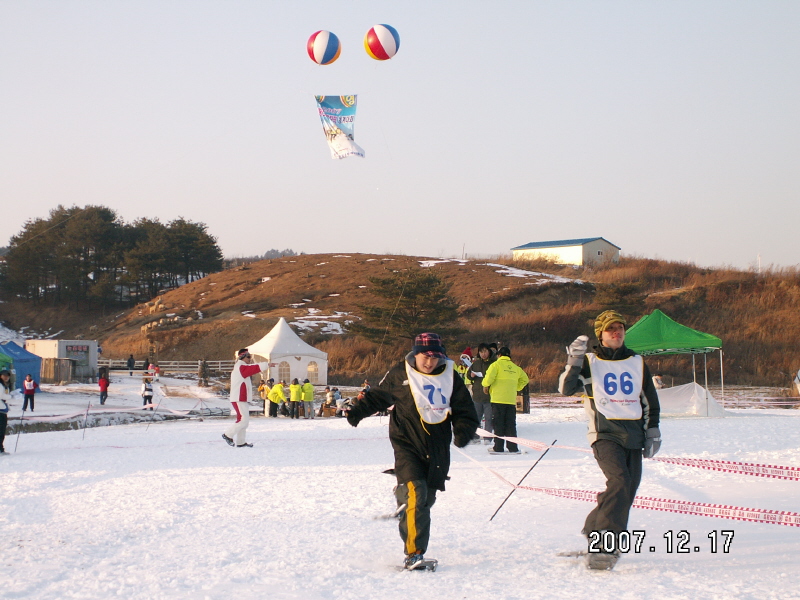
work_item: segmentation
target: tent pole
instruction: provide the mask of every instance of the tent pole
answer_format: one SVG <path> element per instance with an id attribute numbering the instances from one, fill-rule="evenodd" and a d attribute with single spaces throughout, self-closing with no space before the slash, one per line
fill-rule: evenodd
<path id="1" fill-rule="evenodd" d="M 724 385 L 724 376 L 723 359 L 723 355 L 722 348 L 719 348 L 720 358 L 720 363 L 721 385 L 721 396 L 723 407 L 725 406 Z"/>
<path id="2" fill-rule="evenodd" d="M 707 353 L 704 353 L 704 363 L 705 385 L 704 390 L 705 388 L 706 411 L 706 416 L 708 416 L 708 397 L 709 393 L 708 386 L 707 358 Z"/>
<path id="3" fill-rule="evenodd" d="M 693 376 L 693 380 L 695 384 L 696 382 L 696 375 L 695 360 L 695 356 L 696 355 L 692 354 L 692 358 Z"/>

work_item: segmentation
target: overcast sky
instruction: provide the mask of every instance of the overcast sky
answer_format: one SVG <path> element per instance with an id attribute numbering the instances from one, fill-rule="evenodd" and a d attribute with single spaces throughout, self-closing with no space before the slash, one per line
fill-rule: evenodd
<path id="1" fill-rule="evenodd" d="M 273 247 L 307 252 L 388 252 L 432 256 L 495 255 L 527 242 L 603 236 L 631 255 L 743 267 L 800 263 L 800 6 L 798 0 L 501 1 L 130 0 L 67 1 L 1 0 L 0 21 L 0 246 L 30 218 L 45 217 L 56 205 L 109 205 L 127 222 L 143 216 L 169 221 L 180 216 L 207 223 L 227 256 L 258 255 Z M 367 158 L 330 159 L 313 95 L 359 94 L 355 138 Z M 376 62 L 363 51 L 363 34 L 378 22 L 395 26 L 401 38 L 400 52 L 390 61 Z M 335 32 L 343 43 L 341 58 L 330 66 L 317 66 L 305 52 L 306 39 L 320 28 Z"/>

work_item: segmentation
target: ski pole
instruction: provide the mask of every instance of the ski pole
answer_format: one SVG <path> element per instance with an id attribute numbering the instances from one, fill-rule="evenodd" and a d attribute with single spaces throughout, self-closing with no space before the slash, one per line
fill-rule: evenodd
<path id="1" fill-rule="evenodd" d="M 88 415 L 91 405 L 91 396 L 87 405 L 84 424 L 83 429 L 82 438 L 82 442 L 85 438 L 85 432 L 87 425 L 88 419 Z"/>
<path id="2" fill-rule="evenodd" d="M 397 518 L 401 513 L 401 512 L 407 508 L 407 504 L 403 504 L 397 508 L 394 512 L 382 515 L 374 518 L 377 520 L 389 520 Z"/>
<path id="3" fill-rule="evenodd" d="M 546 454 L 550 450 L 549 446 L 540 456 L 530 469 L 526 473 L 520 480 L 517 485 L 518 487 Z M 490 521 L 493 519 L 513 493 L 516 491 L 517 487 L 514 487 L 508 495 L 500 505 L 490 519 Z M 551 446 L 555 444 L 557 440 L 553 440 Z"/>
<path id="4" fill-rule="evenodd" d="M 22 415 L 20 418 L 20 425 L 19 423 L 17 438 L 15 444 L 15 450 L 14 448 L 15 453 L 16 453 L 18 445 L 19 437 L 21 433 L 23 422 L 25 411 L 25 409 L 23 409 Z"/>
<path id="5" fill-rule="evenodd" d="M 155 413 L 157 412 L 163 397 L 163 395 L 159 394 L 159 401 L 154 412 L 152 413 L 150 422 L 148 422 L 148 424 L 146 428 L 146 433 L 149 429 L 150 424 L 154 421 Z M 151 399 L 151 403 L 152 405 L 152 401 Z"/>

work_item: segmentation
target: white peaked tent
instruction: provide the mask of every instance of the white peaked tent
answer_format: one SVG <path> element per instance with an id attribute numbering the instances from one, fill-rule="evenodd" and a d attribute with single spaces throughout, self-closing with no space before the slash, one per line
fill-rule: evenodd
<path id="1" fill-rule="evenodd" d="M 705 388 L 694 382 L 687 384 L 658 390 L 659 401 L 662 415 L 685 415 L 713 417 L 723 417 L 728 413 L 717 402 L 710 392 Z"/>
<path id="2" fill-rule="evenodd" d="M 282 379 L 288 384 L 296 377 L 301 383 L 307 377 L 311 383 L 317 385 L 327 385 L 328 362 L 326 353 L 313 347 L 302 340 L 291 328 L 282 316 L 278 322 L 268 334 L 258 341 L 247 346 L 258 362 L 269 362 L 268 378 L 274 378 L 276 382 Z"/>

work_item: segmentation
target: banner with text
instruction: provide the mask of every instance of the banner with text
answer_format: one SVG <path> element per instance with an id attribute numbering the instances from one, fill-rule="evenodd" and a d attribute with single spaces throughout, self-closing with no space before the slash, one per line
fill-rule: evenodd
<path id="1" fill-rule="evenodd" d="M 346 95 L 344 96 L 315 96 L 319 114 L 330 150 L 333 159 L 341 159 L 351 156 L 365 157 L 364 150 L 354 142 L 354 122 L 356 111 L 357 95 Z"/>

